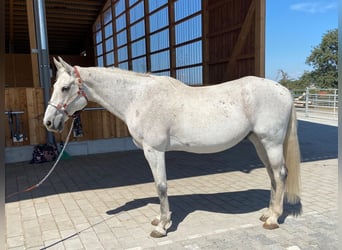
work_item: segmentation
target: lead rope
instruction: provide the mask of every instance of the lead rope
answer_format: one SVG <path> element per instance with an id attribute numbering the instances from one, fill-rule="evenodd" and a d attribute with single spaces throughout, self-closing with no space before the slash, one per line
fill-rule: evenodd
<path id="1" fill-rule="evenodd" d="M 34 190 L 35 189 L 39 187 L 51 174 L 54 170 L 60 160 L 67 145 L 69 141 L 70 136 L 73 129 L 73 125 L 75 120 L 75 118 L 73 118 L 71 126 L 63 147 L 57 159 L 49 171 L 45 176 L 45 177 L 41 179 L 38 183 L 32 186 L 17 192 L 11 194 L 7 196 L 6 195 L 6 199 L 10 198 L 19 194 Z"/>

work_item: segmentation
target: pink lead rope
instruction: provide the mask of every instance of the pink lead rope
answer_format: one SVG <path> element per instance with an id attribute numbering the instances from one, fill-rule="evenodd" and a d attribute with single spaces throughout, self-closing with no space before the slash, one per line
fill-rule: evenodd
<path id="1" fill-rule="evenodd" d="M 44 178 L 43 178 L 36 184 L 20 191 L 10 194 L 6 196 L 6 199 L 8 199 L 19 194 L 31 191 L 39 187 L 51 174 L 57 165 L 60 160 L 67 145 L 68 144 L 72 129 L 73 129 L 73 125 L 75 118 L 73 120 L 68 134 L 64 145 L 57 159 L 49 171 L 45 176 Z"/>

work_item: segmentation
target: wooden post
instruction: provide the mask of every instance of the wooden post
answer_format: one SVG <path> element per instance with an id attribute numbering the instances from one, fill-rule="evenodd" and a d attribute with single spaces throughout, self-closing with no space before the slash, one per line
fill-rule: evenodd
<path id="1" fill-rule="evenodd" d="M 210 47 L 208 34 L 209 30 L 209 18 L 208 1 L 210 0 L 202 0 L 202 51 L 203 59 L 202 57 L 203 73 L 203 85 L 208 85 L 210 84 L 209 65 L 210 56 L 209 55 L 209 49 Z"/>
<path id="2" fill-rule="evenodd" d="M 5 139 L 4 126 L 5 122 L 4 113 L 4 98 L 0 99 L 0 124 L 3 124 L 0 127 L 0 159 L 0 199 L 1 203 L 0 208 L 0 246 L 5 246 L 6 240 L 5 236 L 6 234 L 6 227 L 5 204 L 5 168 L 4 151 Z M 0 96 L 4 97 L 5 75 L 5 1 L 0 1 L 0 38 L 1 36 L 0 43 Z"/>
<path id="3" fill-rule="evenodd" d="M 125 4 L 126 22 L 126 30 L 127 42 L 127 46 L 128 64 L 128 69 L 131 70 L 133 69 L 132 62 L 132 56 L 131 43 L 132 45 L 131 38 L 131 34 L 130 29 L 131 31 L 130 17 L 129 4 L 129 0 L 125 0 Z"/>
<path id="4" fill-rule="evenodd" d="M 35 25 L 34 10 L 33 1 L 31 0 L 26 0 L 27 11 L 27 15 L 29 34 L 30 45 L 31 57 L 32 70 L 33 82 L 33 87 L 37 87 L 36 88 L 40 87 L 39 80 L 39 76 L 38 59 L 37 50 L 38 46 L 37 45 Z"/>
<path id="5" fill-rule="evenodd" d="M 8 38 L 9 42 L 9 46 L 8 44 L 9 49 L 9 53 L 13 53 L 13 47 L 12 43 L 13 39 L 13 20 L 14 16 L 13 18 L 14 13 L 13 8 L 13 4 L 14 0 L 9 0 L 9 40 Z"/>
<path id="6" fill-rule="evenodd" d="M 112 2 L 111 6 L 112 10 L 112 20 L 113 38 L 113 43 L 114 61 L 114 66 L 117 67 L 118 67 L 118 45 L 116 35 L 117 31 L 116 26 L 116 19 L 117 19 L 115 6 Z"/>
<path id="7" fill-rule="evenodd" d="M 145 33 L 145 40 L 146 58 L 146 70 L 147 72 L 151 72 L 151 57 L 150 34 L 150 30 L 149 13 L 149 2 L 148 0 L 144 0 L 144 15 Z"/>
<path id="8" fill-rule="evenodd" d="M 255 70 L 255 74 L 256 76 L 265 77 L 265 0 L 255 0 L 256 1 L 255 18 L 256 18 L 255 23 L 255 67 L 254 65 Z"/>
<path id="9" fill-rule="evenodd" d="M 175 42 L 176 44 L 175 35 L 175 26 L 174 5 L 174 1 L 169 0 L 168 2 L 168 6 L 169 26 L 169 40 L 170 60 L 170 76 L 176 78 L 176 55 Z"/>

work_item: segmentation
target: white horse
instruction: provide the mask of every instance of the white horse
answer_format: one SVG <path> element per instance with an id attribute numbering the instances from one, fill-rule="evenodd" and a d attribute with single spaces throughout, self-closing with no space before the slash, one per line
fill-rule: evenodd
<path id="1" fill-rule="evenodd" d="M 59 61 L 53 59 L 58 70 L 53 92 L 43 120 L 44 124 L 49 131 L 59 132 L 63 130 L 64 124 L 72 114 L 84 108 L 89 100 L 97 103 L 121 119 L 126 123 L 135 144 L 142 149 L 152 171 L 160 202 L 160 214 L 151 222 L 155 227 L 150 236 L 159 237 L 165 236 L 171 224 L 171 216 L 167 193 L 167 181 L 165 167 L 165 152 L 178 150 L 197 153 L 211 153 L 225 150 L 235 145 L 245 138 L 251 139 L 261 160 L 266 167 L 271 181 L 271 193 L 269 207 L 260 218 L 264 223 L 264 228 L 269 229 L 278 228 L 278 217 L 283 213 L 283 202 L 285 190 L 287 200 L 291 203 L 299 203 L 300 181 L 299 167 L 300 157 L 297 133 L 297 123 L 291 95 L 287 89 L 273 81 L 251 76 L 213 86 L 193 87 L 188 86 L 173 78 L 132 72 L 114 68 L 88 67 L 71 66 L 58 57 Z"/>

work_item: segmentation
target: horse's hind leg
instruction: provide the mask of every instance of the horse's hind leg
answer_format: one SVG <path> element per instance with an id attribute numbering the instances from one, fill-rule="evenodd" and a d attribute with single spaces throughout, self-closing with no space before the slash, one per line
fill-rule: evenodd
<path id="1" fill-rule="evenodd" d="M 263 214 L 260 219 L 265 222 L 263 226 L 267 229 L 273 229 L 278 228 L 278 217 L 282 214 L 283 210 L 283 201 L 285 184 L 286 174 L 286 169 L 284 165 L 283 150 L 282 144 L 278 145 L 271 145 L 274 143 L 267 142 L 265 139 L 263 143 L 254 133 L 249 138 L 255 146 L 258 155 L 265 166 L 269 175 L 271 182 L 271 193 L 269 207 Z"/>
<path id="2" fill-rule="evenodd" d="M 147 145 L 144 145 L 143 150 L 144 148 L 144 154 L 148 162 L 152 172 L 160 201 L 160 216 L 158 216 L 151 222 L 155 227 L 151 234 L 152 237 L 162 237 L 166 235 L 166 231 L 171 225 L 171 213 L 169 210 L 169 205 L 167 193 L 167 183 L 165 165 L 165 153 L 158 151 Z"/>
<path id="3" fill-rule="evenodd" d="M 264 147 L 259 139 L 256 135 L 257 134 L 252 133 L 248 138 L 253 144 L 260 159 L 264 165 L 267 171 L 271 181 L 271 183 L 274 183 L 274 178 L 272 168 L 271 170 L 270 165 L 267 154 Z M 271 211 L 269 208 L 267 210 L 263 212 L 263 214 L 260 218 L 260 220 L 264 222 L 270 217 Z M 275 191 L 273 188 L 274 185 L 271 185 L 271 197 L 274 197 L 274 193 Z"/>
<path id="4" fill-rule="evenodd" d="M 265 222 L 263 226 L 267 229 L 273 229 L 278 228 L 278 217 L 282 214 L 283 210 L 283 202 L 284 196 L 285 184 L 287 173 L 284 163 L 283 148 L 283 144 L 276 145 L 272 145 L 272 142 L 271 145 L 265 146 L 266 150 L 270 164 L 270 168 L 273 174 L 273 179 L 271 176 L 271 194 L 268 217 Z"/>

